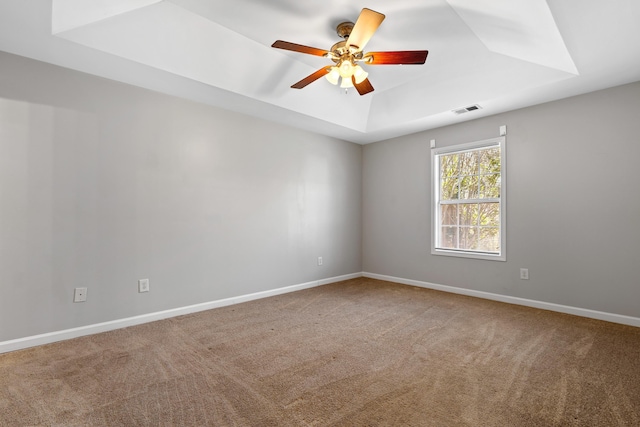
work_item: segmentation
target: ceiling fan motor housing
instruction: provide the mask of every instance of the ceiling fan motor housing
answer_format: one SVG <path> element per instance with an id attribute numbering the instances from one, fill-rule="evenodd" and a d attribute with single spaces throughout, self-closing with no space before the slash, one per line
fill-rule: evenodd
<path id="1" fill-rule="evenodd" d="M 352 22 L 347 21 L 339 24 L 338 25 L 336 29 L 338 35 L 342 38 L 346 40 L 350 35 L 355 24 Z"/>

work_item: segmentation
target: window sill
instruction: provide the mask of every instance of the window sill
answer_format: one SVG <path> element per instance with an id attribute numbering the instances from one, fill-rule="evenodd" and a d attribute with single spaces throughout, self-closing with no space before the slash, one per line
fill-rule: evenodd
<path id="1" fill-rule="evenodd" d="M 431 252 L 432 255 L 445 256 L 464 258 L 485 260 L 496 261 L 506 261 L 506 254 L 495 254 L 472 252 L 441 249 L 432 249 Z"/>

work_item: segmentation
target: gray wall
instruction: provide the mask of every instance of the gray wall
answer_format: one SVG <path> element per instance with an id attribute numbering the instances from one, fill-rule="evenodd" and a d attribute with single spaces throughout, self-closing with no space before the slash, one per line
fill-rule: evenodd
<path id="1" fill-rule="evenodd" d="M 640 82 L 629 85 L 369 145 L 363 147 L 6 54 L 0 52 L 0 341 L 103 322 L 362 271 L 639 317 L 640 286 L 636 273 L 640 250 L 640 194 L 637 190 L 640 149 Z M 436 139 L 439 146 L 497 137 L 499 125 L 508 125 L 507 150 L 507 262 L 473 260 L 430 255 L 430 185 L 429 139 Z M 89 287 L 87 303 L 72 304 L 73 287 Z M 137 279 L 150 278 L 151 293 L 137 294 Z M 530 281 L 519 280 L 519 267 L 530 268 Z M 324 267 L 316 266 L 316 256 L 324 256 Z"/>
<path id="2" fill-rule="evenodd" d="M 365 146 L 363 153 L 363 270 L 367 272 L 566 305 L 624 315 L 640 317 L 640 192 L 637 187 L 640 182 L 640 82 Z M 429 139 L 436 139 L 439 146 L 482 140 L 498 136 L 499 125 L 507 125 L 507 262 L 474 260 L 430 255 L 430 203 L 431 181 Z M 530 280 L 519 280 L 520 267 L 529 268 Z"/>
<path id="3" fill-rule="evenodd" d="M 361 202 L 362 150 L 360 146 L 190 102 L 0 52 L 0 341 L 40 334 L 317 280 L 361 271 Z M 80 304 L 71 303 L 74 287 L 88 286 L 88 302 Z M 151 290 L 148 294 L 137 294 L 137 279 L 150 278 Z M 324 256 L 324 266 L 317 266 L 317 256 Z"/>

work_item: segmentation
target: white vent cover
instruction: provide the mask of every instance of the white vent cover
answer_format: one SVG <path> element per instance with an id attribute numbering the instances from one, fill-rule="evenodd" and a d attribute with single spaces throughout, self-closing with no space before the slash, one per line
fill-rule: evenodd
<path id="1" fill-rule="evenodd" d="M 466 113 L 477 110 L 481 109 L 482 107 L 476 104 L 457 109 L 452 110 L 454 113 L 459 115 L 460 114 Z"/>

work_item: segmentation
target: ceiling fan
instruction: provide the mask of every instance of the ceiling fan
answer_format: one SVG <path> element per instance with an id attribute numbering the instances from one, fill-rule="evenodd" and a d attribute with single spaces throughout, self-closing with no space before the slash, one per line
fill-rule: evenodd
<path id="1" fill-rule="evenodd" d="M 324 76 L 335 86 L 341 78 L 340 87 L 347 89 L 354 86 L 360 95 L 364 95 L 375 90 L 368 79 L 368 74 L 359 63 L 370 65 L 409 64 L 424 64 L 428 54 L 427 50 L 408 51 L 362 52 L 365 46 L 385 18 L 384 14 L 365 8 L 364 7 L 355 23 L 349 22 L 340 23 L 336 28 L 338 35 L 344 39 L 332 46 L 330 51 L 279 40 L 273 43 L 271 47 L 329 58 L 336 64 L 324 67 L 291 86 L 296 89 L 301 89 L 320 78 Z"/>

